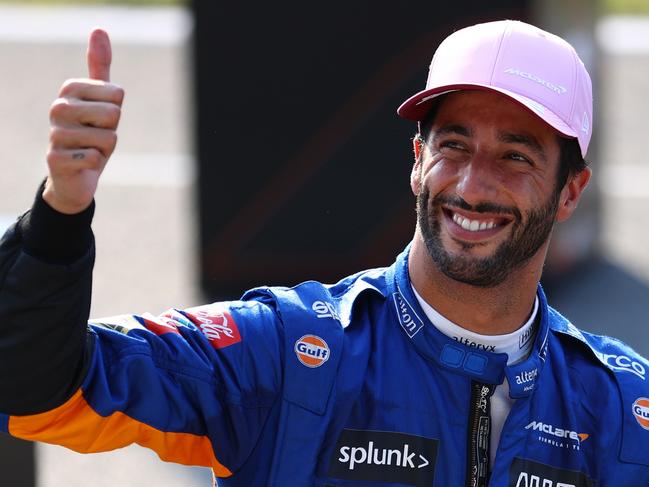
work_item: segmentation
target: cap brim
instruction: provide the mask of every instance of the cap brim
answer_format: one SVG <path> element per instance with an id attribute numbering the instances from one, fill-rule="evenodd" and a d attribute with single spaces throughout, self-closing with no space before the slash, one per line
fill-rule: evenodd
<path id="1" fill-rule="evenodd" d="M 397 110 L 400 117 L 414 121 L 421 121 L 425 119 L 435 98 L 439 96 L 450 92 L 464 90 L 483 90 L 495 92 L 505 95 L 518 103 L 564 136 L 572 138 L 577 138 L 578 134 L 573 130 L 556 114 L 539 103 L 533 100 L 504 89 L 482 84 L 452 84 L 424 90 L 407 99 Z"/>

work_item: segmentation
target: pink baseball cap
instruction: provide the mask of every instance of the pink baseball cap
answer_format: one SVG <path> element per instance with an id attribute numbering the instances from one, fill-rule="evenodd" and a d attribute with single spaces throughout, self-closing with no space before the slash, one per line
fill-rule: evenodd
<path id="1" fill-rule="evenodd" d="M 505 20 L 474 25 L 457 31 L 445 39 L 437 49 L 430 65 L 426 88 L 405 101 L 396 111 L 401 117 L 415 121 L 422 121 L 426 116 L 435 97 L 451 91 L 470 89 L 484 89 L 499 92 L 517 101 L 560 133 L 570 138 L 577 138 L 584 157 L 592 134 L 592 87 L 590 77 L 583 63 L 572 46 L 562 38 L 520 21 Z"/>

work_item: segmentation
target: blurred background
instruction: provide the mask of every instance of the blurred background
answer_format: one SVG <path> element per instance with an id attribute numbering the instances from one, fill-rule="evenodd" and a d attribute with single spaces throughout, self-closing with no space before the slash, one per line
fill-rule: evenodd
<path id="1" fill-rule="evenodd" d="M 48 111 L 63 79 L 85 76 L 85 41 L 93 26 L 102 25 L 113 39 L 112 79 L 126 89 L 119 144 L 99 188 L 94 226 L 98 247 L 92 317 L 147 311 L 157 314 L 172 306 L 184 307 L 235 297 L 248 287 L 265 284 L 293 284 L 310 277 L 329 282 L 359 269 L 389 264 L 412 235 L 415 206 L 408 187 L 414 126 L 394 114 L 399 102 L 423 87 L 434 46 L 454 29 L 480 21 L 507 18 L 524 19 L 565 37 L 574 45 L 592 73 L 595 91 L 596 133 L 588 156 L 595 178 L 575 218 L 558 227 L 543 281 L 552 303 L 583 329 L 619 337 L 649 356 L 649 224 L 649 163 L 646 153 L 649 73 L 649 3 L 645 0 L 519 0 L 440 2 L 296 2 L 232 2 L 161 0 L 0 2 L 0 111 L 0 229 L 8 225 L 30 205 L 37 186 L 46 173 L 44 158 L 48 136 Z M 141 486 L 147 483 L 159 487 L 211 485 L 209 470 L 168 465 L 137 445 L 117 452 L 84 456 L 63 449 L 0 438 L 2 485 L 13 487 Z"/>

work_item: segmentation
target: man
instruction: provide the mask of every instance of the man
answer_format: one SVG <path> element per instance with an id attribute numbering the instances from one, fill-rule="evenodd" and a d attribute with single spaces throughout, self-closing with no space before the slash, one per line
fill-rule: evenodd
<path id="1" fill-rule="evenodd" d="M 553 224 L 570 218 L 591 175 L 584 162 L 592 128 L 591 80 L 573 48 L 560 38 L 522 22 L 504 21 L 478 25 L 453 33 L 436 50 L 425 90 L 408 99 L 399 109 L 400 115 L 419 122 L 410 184 L 417 201 L 418 222 L 412 242 L 389 268 L 363 271 L 330 286 L 311 281 L 292 288 L 257 288 L 236 301 L 167 312 L 160 316 L 128 315 L 87 326 L 93 251 L 91 225 L 94 192 L 101 172 L 113 149 L 123 91 L 109 82 L 110 44 L 104 31 L 94 31 L 89 41 L 89 79 L 66 82 L 51 111 L 52 129 L 48 177 L 31 208 L 2 240 L 0 411 L 2 429 L 17 437 L 60 444 L 81 452 L 105 451 L 135 442 L 155 450 L 163 460 L 212 467 L 221 486 L 306 486 L 367 485 L 559 487 L 649 485 L 649 388 L 646 382 L 647 361 L 616 340 L 583 334 L 549 306 L 538 284 Z"/>

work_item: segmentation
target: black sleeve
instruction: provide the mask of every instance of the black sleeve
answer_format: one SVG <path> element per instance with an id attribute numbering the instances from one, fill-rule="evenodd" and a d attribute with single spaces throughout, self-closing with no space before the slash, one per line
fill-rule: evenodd
<path id="1" fill-rule="evenodd" d="M 94 260 L 94 243 L 90 225 L 94 211 L 94 202 L 87 210 L 75 215 L 64 215 L 52 209 L 42 198 L 42 185 L 31 209 L 9 228 L 0 241 L 0 412 L 13 415 L 33 414 L 51 409 L 65 402 L 76 390 L 83 379 L 91 348 L 86 331 L 90 305 L 92 268 Z"/>

